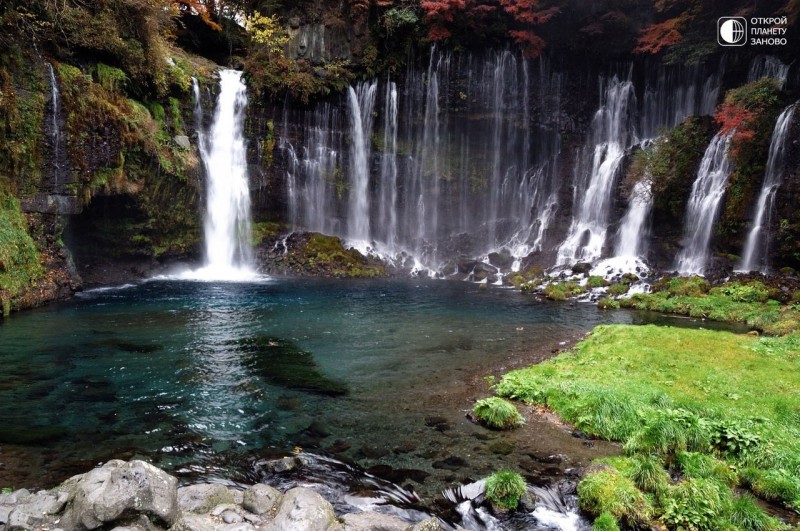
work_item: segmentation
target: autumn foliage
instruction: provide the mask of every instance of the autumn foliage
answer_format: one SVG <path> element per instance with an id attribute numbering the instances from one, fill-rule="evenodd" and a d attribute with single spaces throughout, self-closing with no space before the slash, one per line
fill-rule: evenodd
<path id="1" fill-rule="evenodd" d="M 425 14 L 425 19 L 430 25 L 428 37 L 435 42 L 445 40 L 453 36 L 453 31 L 468 32 L 486 27 L 490 22 L 499 24 L 506 29 L 506 35 L 520 45 L 526 57 L 534 57 L 539 55 L 545 47 L 545 42 L 533 31 L 532 26 L 546 22 L 559 10 L 555 8 L 541 9 L 539 0 L 423 0 L 421 6 Z"/>
<path id="2" fill-rule="evenodd" d="M 679 43 L 683 37 L 680 29 L 687 19 L 682 16 L 678 16 L 659 23 L 652 24 L 644 29 L 637 41 L 637 45 L 633 52 L 637 53 L 644 53 L 657 54 L 664 48 Z"/>
<path id="3" fill-rule="evenodd" d="M 207 5 L 201 0 L 175 0 L 174 3 L 179 10 L 199 15 L 205 24 L 217 31 L 221 31 L 221 26 L 213 20 L 212 20 L 210 11 Z"/>

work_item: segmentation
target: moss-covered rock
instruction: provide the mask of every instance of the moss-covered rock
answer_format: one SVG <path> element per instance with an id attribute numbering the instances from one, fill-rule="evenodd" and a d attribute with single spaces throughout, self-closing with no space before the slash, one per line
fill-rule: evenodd
<path id="1" fill-rule="evenodd" d="M 387 266 L 374 256 L 365 256 L 355 249 L 345 247 L 340 238 L 316 233 L 295 232 L 283 238 L 274 238 L 266 237 L 257 249 L 259 268 L 269 274 L 347 278 L 374 278 L 388 276 Z"/>

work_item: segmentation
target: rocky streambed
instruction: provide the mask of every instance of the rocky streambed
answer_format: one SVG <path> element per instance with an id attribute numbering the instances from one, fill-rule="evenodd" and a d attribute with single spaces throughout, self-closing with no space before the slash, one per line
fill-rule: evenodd
<path id="1" fill-rule="evenodd" d="M 337 516 L 331 503 L 309 487 L 294 487 L 283 492 L 265 484 L 237 487 L 207 483 L 178 487 L 178 479 L 141 460 L 113 460 L 84 474 L 75 476 L 53 489 L 33 493 L 24 489 L 0 495 L 0 531 L 45 529 L 82 530 L 103 529 L 152 531 L 162 529 L 178 531 L 256 531 L 293 531 L 360 530 L 415 531 L 445 529 L 437 518 L 422 518 L 414 524 L 393 515 L 370 511 L 363 511 Z"/>

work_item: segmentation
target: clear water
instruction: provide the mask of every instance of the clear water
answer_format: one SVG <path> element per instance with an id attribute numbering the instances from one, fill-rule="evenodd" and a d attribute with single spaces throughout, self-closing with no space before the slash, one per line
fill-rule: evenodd
<path id="1" fill-rule="evenodd" d="M 428 472 L 430 488 L 490 472 L 502 464 L 513 468 L 532 459 L 529 454 L 568 453 L 558 438 L 581 444 L 565 432 L 551 436 L 544 426 L 540 442 L 509 439 L 518 448 L 508 456 L 486 450 L 500 436 L 470 423 L 464 416 L 474 400 L 489 393 L 486 388 L 470 388 L 470 376 L 501 372 L 511 367 L 506 362 L 555 345 L 563 338 L 584 332 L 600 322 L 632 320 L 628 312 L 602 313 L 592 305 L 543 303 L 515 292 L 447 281 L 348 281 L 276 280 L 257 283 L 220 283 L 153 281 L 139 285 L 91 291 L 66 304 L 12 316 L 0 324 L 0 451 L 4 465 L 0 470 L 0 485 L 49 486 L 104 459 L 142 456 L 190 481 L 213 478 L 252 479 L 252 464 L 257 459 L 285 453 L 297 445 L 320 454 L 328 450 L 367 467 L 379 464 Z M 270 341 L 289 342 L 311 354 L 321 377 L 346 385 L 350 392 L 343 396 L 330 396 L 289 386 L 269 376 L 270 367 L 240 348 L 235 341 L 266 335 Z M 434 463 L 455 455 L 469 462 L 451 469 L 435 467 Z M 315 420 L 325 433 L 309 435 L 309 427 Z M 429 420 L 436 414 L 444 418 L 445 427 Z"/>

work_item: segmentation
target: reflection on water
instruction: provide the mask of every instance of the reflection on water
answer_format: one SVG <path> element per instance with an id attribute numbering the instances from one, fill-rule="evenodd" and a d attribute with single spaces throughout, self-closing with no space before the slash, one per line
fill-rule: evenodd
<path id="1" fill-rule="evenodd" d="M 428 494 L 445 485 L 476 478 L 502 466 L 548 475 L 528 454 L 536 451 L 558 453 L 545 427 L 538 442 L 509 439 L 513 452 L 499 451 L 497 436 L 469 423 L 462 415 L 474 397 L 463 390 L 466 375 L 496 367 L 507 359 L 608 321 L 630 322 L 630 313 L 598 311 L 593 305 L 540 303 L 518 293 L 457 282 L 381 281 L 348 282 L 283 280 L 250 284 L 153 281 L 120 289 L 94 290 L 67 304 L 12 316 L 0 325 L 0 430 L 4 467 L 0 469 L 0 483 L 18 486 L 49 486 L 104 459 L 141 456 L 191 482 L 207 477 L 249 481 L 253 461 L 285 454 L 297 446 L 354 462 Z"/>

